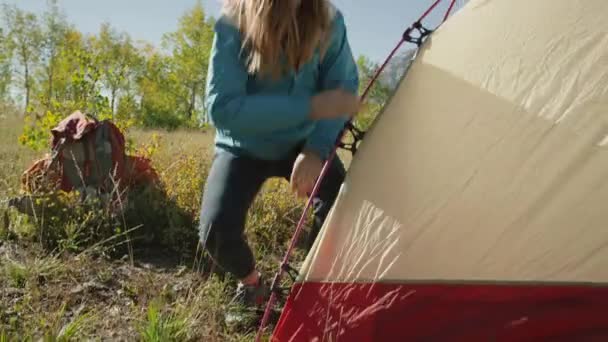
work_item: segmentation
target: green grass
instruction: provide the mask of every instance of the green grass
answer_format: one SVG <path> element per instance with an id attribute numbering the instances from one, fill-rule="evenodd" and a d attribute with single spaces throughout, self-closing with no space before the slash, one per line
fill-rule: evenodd
<path id="1" fill-rule="evenodd" d="M 148 342 L 181 341 L 187 336 L 187 325 L 186 318 L 164 313 L 161 310 L 160 304 L 156 301 L 153 301 L 148 307 L 146 320 L 141 331 L 141 337 L 144 342 Z"/>
<path id="2" fill-rule="evenodd" d="M 109 219 L 99 207 L 80 205 L 69 196 L 60 196 L 40 201 L 36 219 L 6 209 L 7 199 L 21 195 L 20 178 L 25 169 L 43 155 L 18 145 L 23 121 L 13 113 L 5 113 L 0 116 L 0 340 L 32 340 L 55 341 L 83 340 L 198 341 L 251 341 L 254 331 L 233 331 L 223 325 L 223 313 L 233 293 L 235 282 L 231 277 L 209 272 L 211 265 L 198 246 L 197 220 L 201 197 L 212 154 L 213 133 L 201 131 L 177 131 L 169 132 L 133 129 L 127 134 L 133 149 L 150 157 L 162 180 L 164 193 L 152 192 L 135 192 L 124 217 L 117 220 Z M 286 249 L 294 227 L 300 216 L 303 202 L 295 198 L 284 180 L 274 179 L 267 182 L 253 204 L 248 219 L 247 234 L 261 269 L 271 278 Z M 304 257 L 298 250 L 295 257 Z"/>
<path id="3" fill-rule="evenodd" d="M 28 269 L 22 264 L 9 261 L 5 263 L 4 275 L 8 281 L 9 285 L 16 288 L 24 288 L 26 284 L 28 277 Z"/>

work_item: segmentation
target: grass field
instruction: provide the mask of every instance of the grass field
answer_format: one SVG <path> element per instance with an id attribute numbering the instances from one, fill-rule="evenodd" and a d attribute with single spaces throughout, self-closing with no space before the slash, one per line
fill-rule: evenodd
<path id="1" fill-rule="evenodd" d="M 137 150 L 149 156 L 160 175 L 165 192 L 164 197 L 146 197 L 132 208 L 133 215 L 116 223 L 95 212 L 87 212 L 73 203 L 61 204 L 62 211 L 49 209 L 34 219 L 7 208 L 7 199 L 20 195 L 20 178 L 23 171 L 44 153 L 32 151 L 17 144 L 23 121 L 11 113 L 0 116 L 0 258 L 0 341 L 25 340 L 65 341 L 70 340 L 159 341 L 250 341 L 253 336 L 251 332 L 235 332 L 223 325 L 223 313 L 235 285 L 234 280 L 217 272 L 209 272 L 210 265 L 197 246 L 197 224 L 202 190 L 210 161 L 212 133 L 190 131 L 166 132 L 133 130 L 127 134 Z M 247 233 L 263 271 L 271 278 L 288 243 L 302 208 L 302 202 L 295 199 L 284 180 L 268 181 L 250 210 Z M 295 256 L 296 261 L 303 257 L 299 250 Z M 154 236 L 148 240 L 140 237 Z"/>

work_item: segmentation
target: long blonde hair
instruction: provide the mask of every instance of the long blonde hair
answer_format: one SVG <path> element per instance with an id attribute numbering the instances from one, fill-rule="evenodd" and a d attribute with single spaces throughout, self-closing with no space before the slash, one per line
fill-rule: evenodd
<path id="1" fill-rule="evenodd" d="M 331 23 L 330 5 L 327 0 L 224 0 L 224 13 L 233 18 L 242 36 L 242 50 L 247 52 L 247 66 L 249 73 L 254 74 L 269 75 L 275 79 L 290 69 L 297 70 L 312 58 L 315 52 L 319 51 L 322 57 L 325 50 Z"/>

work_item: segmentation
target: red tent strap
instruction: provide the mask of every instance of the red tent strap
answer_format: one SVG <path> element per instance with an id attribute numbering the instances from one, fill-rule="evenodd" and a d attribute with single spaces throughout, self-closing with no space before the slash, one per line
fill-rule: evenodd
<path id="1" fill-rule="evenodd" d="M 356 151 L 356 143 L 363 138 L 364 132 L 356 129 L 353 124 L 351 118 L 344 126 L 340 134 L 330 155 L 325 162 L 318 178 L 308 199 L 293 236 L 279 268 L 273 279 L 271 286 L 271 293 L 262 318 L 256 338 L 256 342 L 259 342 L 272 310 L 277 298 L 277 294 L 283 290 L 279 288 L 280 281 L 284 272 L 290 274 L 293 269 L 289 264 L 289 258 L 302 231 L 306 218 L 306 214 L 311 208 L 313 199 L 318 192 L 322 181 L 327 173 L 334 158 L 336 157 L 337 149 L 344 146 L 352 152 Z M 404 42 L 410 42 L 420 46 L 426 36 L 433 32 L 421 25 L 422 20 L 432 12 L 442 0 L 435 0 L 435 2 L 424 12 L 422 16 L 406 29 L 400 40 L 382 64 L 375 73 L 368 85 L 360 97 L 362 102 L 366 98 L 379 76 Z M 351 144 L 342 144 L 342 138 L 348 129 L 352 131 L 355 142 Z M 453 7 L 456 0 L 451 0 L 450 5 L 443 19 L 442 23 L 447 19 Z M 418 31 L 419 36 L 412 38 L 411 32 Z"/>

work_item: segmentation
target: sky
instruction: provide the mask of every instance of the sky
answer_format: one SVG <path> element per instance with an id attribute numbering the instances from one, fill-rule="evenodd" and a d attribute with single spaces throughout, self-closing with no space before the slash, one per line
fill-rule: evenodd
<path id="1" fill-rule="evenodd" d="M 96 33 L 101 23 L 108 22 L 118 30 L 128 32 L 133 39 L 147 41 L 158 46 L 164 33 L 174 31 L 179 17 L 195 4 L 196 0 L 59 0 L 59 4 L 67 16 L 69 22 L 85 33 Z M 353 52 L 356 56 L 363 54 L 372 59 L 379 62 L 385 58 L 400 39 L 402 32 L 432 4 L 433 0 L 331 0 L 344 14 L 347 27 L 348 36 Z M 14 4 L 23 9 L 37 13 L 43 12 L 46 7 L 46 0 L 0 0 L 0 3 Z M 217 17 L 222 0 L 203 0 L 203 5 L 209 15 Z M 429 24 L 434 25 L 438 23 L 449 2 L 444 0 L 428 19 Z"/>

